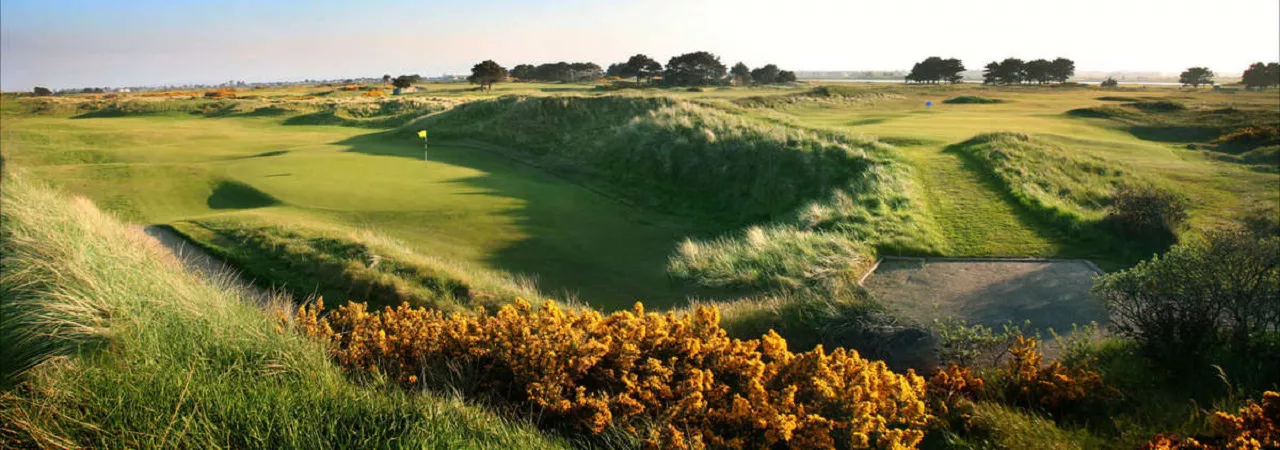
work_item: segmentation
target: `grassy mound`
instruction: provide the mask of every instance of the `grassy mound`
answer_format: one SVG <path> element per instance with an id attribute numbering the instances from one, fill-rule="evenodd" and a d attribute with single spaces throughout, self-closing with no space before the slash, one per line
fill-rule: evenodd
<path id="1" fill-rule="evenodd" d="M 943 103 L 952 104 L 990 104 L 1003 103 L 1004 100 L 990 98 L 978 96 L 973 96 L 968 95 L 964 96 L 960 96 L 949 98 L 943 101 Z"/>
<path id="2" fill-rule="evenodd" d="M 855 106 L 873 104 L 880 101 L 901 99 L 905 97 L 892 90 L 881 89 L 871 90 L 855 86 L 825 85 L 803 92 L 787 94 L 755 96 L 733 99 L 730 103 L 741 107 L 762 110 L 780 109 L 798 105 Z"/>
<path id="3" fill-rule="evenodd" d="M 1128 168 L 1111 161 L 1071 151 L 1053 143 L 1018 133 L 1003 132 L 978 135 L 949 149 L 972 158 L 997 177 L 1019 203 L 1048 221 L 1070 232 L 1088 234 L 1105 215 L 1115 189 L 1126 183 L 1136 184 L 1144 181 Z"/>
<path id="4" fill-rule="evenodd" d="M 325 125 L 370 128 L 394 128 L 405 124 L 422 116 L 448 109 L 450 102 L 425 100 L 390 100 L 378 102 L 353 102 L 327 105 L 323 110 L 289 117 L 282 122 L 286 125 Z"/>
<path id="5" fill-rule="evenodd" d="M 5 381 L 0 390 L 0 448 L 56 447 L 307 448 L 455 447 L 564 448 L 526 426 L 514 425 L 463 403 L 386 387 L 376 379 L 355 385 L 327 359 L 323 347 L 278 329 L 277 320 L 226 284 L 190 273 L 138 231 L 97 210 L 88 200 L 70 199 L 11 177 L 5 179 L 2 199 L 3 257 L 0 261 L 0 362 Z"/>
<path id="6" fill-rule="evenodd" d="M 251 216 L 232 218 L 219 218 L 177 222 L 171 227 L 207 250 L 232 264 L 267 287 L 281 286 L 299 295 L 301 301 L 314 292 L 331 302 L 365 301 L 375 308 L 398 305 L 403 302 L 447 311 L 476 306 L 492 306 L 508 303 L 518 297 L 529 299 L 541 298 L 531 282 L 462 265 L 452 261 L 421 255 L 395 242 L 368 232 L 318 228 L 296 224 L 287 227 L 272 223 L 255 221 Z"/>
<path id="7" fill-rule="evenodd" d="M 510 97 L 467 104 L 408 127 L 429 129 L 433 137 L 478 139 L 512 147 L 539 165 L 563 173 L 578 172 L 613 186 L 616 192 L 634 202 L 666 211 L 705 216 L 737 224 L 766 220 L 845 183 L 865 172 L 874 162 L 867 152 L 875 150 L 870 142 L 835 138 L 800 129 L 765 123 L 704 106 L 663 98 L 637 98 L 613 96 L 593 98 L 532 98 Z"/>
<path id="8" fill-rule="evenodd" d="M 782 287 L 846 273 L 871 257 L 857 252 L 862 246 L 899 252 L 930 252 L 937 242 L 915 216 L 903 167 L 887 146 L 844 134 L 817 131 L 761 120 L 710 106 L 664 98 L 614 97 L 586 98 L 534 98 L 512 97 L 470 103 L 405 127 L 406 131 L 427 128 L 433 137 L 481 139 L 519 149 L 515 156 L 559 173 L 584 178 L 643 206 L 705 219 L 721 229 L 771 221 L 771 248 L 763 250 L 734 236 L 708 242 L 683 244 L 671 267 L 676 274 L 712 286 Z"/>

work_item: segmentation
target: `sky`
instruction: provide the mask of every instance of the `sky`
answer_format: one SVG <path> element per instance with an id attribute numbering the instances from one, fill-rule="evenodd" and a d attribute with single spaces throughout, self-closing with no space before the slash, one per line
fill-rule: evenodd
<path id="1" fill-rule="evenodd" d="M 589 61 L 605 66 L 642 52 L 664 63 L 672 56 L 702 49 L 716 54 L 728 65 L 741 61 L 753 67 L 771 62 L 789 70 L 905 70 L 928 56 L 959 57 L 970 70 L 1005 57 L 1074 59 L 1078 71 L 1126 71 L 1176 73 L 1190 66 L 1206 66 L 1221 73 L 1239 73 L 1252 62 L 1280 60 L 1280 0 L 1077 0 L 1073 1 L 1009 0 L 769 0 L 455 0 L 283 1 L 261 0 L 0 0 L 0 89 L 94 87 L 349 78 L 418 73 L 427 76 L 467 73 L 474 63 L 490 58 L 509 68 L 522 62 Z"/>

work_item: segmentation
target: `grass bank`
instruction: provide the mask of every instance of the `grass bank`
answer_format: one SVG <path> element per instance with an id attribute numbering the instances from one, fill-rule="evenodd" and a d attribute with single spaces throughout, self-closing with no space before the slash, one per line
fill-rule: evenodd
<path id="1" fill-rule="evenodd" d="M 684 241 L 669 266 L 672 273 L 710 287 L 787 288 L 858 270 L 879 251 L 898 253 L 928 253 L 936 250 L 937 238 L 914 211 L 906 169 L 889 146 L 847 134 L 815 130 L 760 119 L 725 109 L 671 98 L 610 96 L 545 98 L 510 97 L 473 102 L 405 127 L 407 132 L 426 127 L 435 136 L 484 140 L 512 148 L 517 157 L 546 169 L 593 183 L 637 205 L 696 218 L 728 233 L 717 239 Z M 743 234 L 737 227 L 766 223 Z"/>
<path id="2" fill-rule="evenodd" d="M 0 447 L 95 447 L 386 448 L 390 447 L 553 448 L 564 447 L 526 426 L 510 423 L 459 401 L 390 389 L 376 379 L 354 384 L 329 362 L 321 346 L 278 330 L 275 318 L 224 283 L 187 272 L 137 230 L 103 213 L 86 200 L 68 198 L 9 175 L 4 181 L 2 219 L 4 241 L 0 292 L 0 359 L 6 383 L 0 396 Z"/>

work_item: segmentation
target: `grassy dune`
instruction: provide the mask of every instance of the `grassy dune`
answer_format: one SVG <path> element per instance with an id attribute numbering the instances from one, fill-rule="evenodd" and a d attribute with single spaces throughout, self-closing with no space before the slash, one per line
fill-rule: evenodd
<path id="1" fill-rule="evenodd" d="M 0 395 L 0 446 L 354 448 L 410 447 L 553 448 L 563 447 L 523 425 L 511 424 L 458 401 L 387 389 L 377 380 L 354 384 L 332 365 L 319 345 L 280 331 L 272 316 L 220 280 L 209 280 L 185 271 L 141 232 L 99 211 L 88 200 L 68 198 L 9 175 L 3 188 L 3 278 L 0 283 L 0 359 L 6 383 L 17 383 Z"/>

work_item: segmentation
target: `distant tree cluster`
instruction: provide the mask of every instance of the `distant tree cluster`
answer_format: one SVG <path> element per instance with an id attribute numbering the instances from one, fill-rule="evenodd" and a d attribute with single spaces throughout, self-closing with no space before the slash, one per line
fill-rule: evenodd
<path id="1" fill-rule="evenodd" d="M 956 83 L 962 79 L 960 73 L 964 71 L 965 67 L 959 59 L 953 58 L 944 59 L 940 57 L 935 56 L 927 58 L 923 61 L 915 64 L 910 72 L 905 78 L 906 82 L 927 83 L 935 84 L 942 82 Z"/>
<path id="2" fill-rule="evenodd" d="M 47 88 L 38 86 L 33 89 L 33 95 L 38 96 L 49 96 L 53 95 L 53 91 Z"/>
<path id="3" fill-rule="evenodd" d="M 1261 62 L 1257 62 L 1249 66 L 1242 75 L 1241 83 L 1250 88 L 1265 88 L 1271 86 L 1280 86 L 1280 63 L 1274 62 L 1267 64 Z"/>
<path id="4" fill-rule="evenodd" d="M 516 80 L 525 81 L 560 82 L 594 81 L 604 76 L 604 71 L 599 65 L 589 62 L 557 62 L 536 65 L 528 64 L 520 64 L 511 69 L 510 76 Z"/>
<path id="5" fill-rule="evenodd" d="M 750 69 L 744 63 L 739 62 L 730 69 L 730 81 L 734 84 L 741 86 L 750 85 L 757 85 L 780 84 L 797 81 L 794 72 L 782 70 L 775 64 L 770 64 L 754 69 Z"/>
<path id="6" fill-rule="evenodd" d="M 1118 81 L 1114 77 L 1109 77 L 1100 83 L 1100 87 L 1105 88 L 1114 88 L 1119 85 Z"/>
<path id="7" fill-rule="evenodd" d="M 411 75 L 401 75 L 392 79 L 391 79 L 390 75 L 384 75 L 383 78 L 384 82 L 390 81 L 393 86 L 397 88 L 408 88 L 413 84 L 421 81 L 421 76 L 416 74 Z"/>
<path id="8" fill-rule="evenodd" d="M 662 74 L 663 66 L 657 61 L 643 54 L 637 54 L 630 57 L 626 62 L 611 64 L 609 70 L 608 76 L 616 76 L 622 78 L 635 78 L 638 85 L 643 80 L 650 80 L 654 77 Z"/>
<path id="9" fill-rule="evenodd" d="M 727 68 L 716 55 L 705 51 L 698 51 L 677 56 L 670 59 L 663 74 L 663 84 L 683 86 L 698 86 L 715 84 L 725 79 Z"/>
<path id="10" fill-rule="evenodd" d="M 1065 82 L 1075 74 L 1075 65 L 1073 60 L 1059 57 L 1052 61 L 1040 59 L 1025 62 L 1017 58 L 1008 58 L 999 62 L 992 62 L 986 65 L 983 72 L 984 84 L 1013 84 L 1032 83 L 1041 84 L 1053 82 Z"/>
<path id="11" fill-rule="evenodd" d="M 1194 88 L 1203 85 L 1212 85 L 1214 81 L 1215 73 L 1205 67 L 1191 67 L 1180 74 L 1179 82 L 1184 86 L 1190 85 Z"/>

